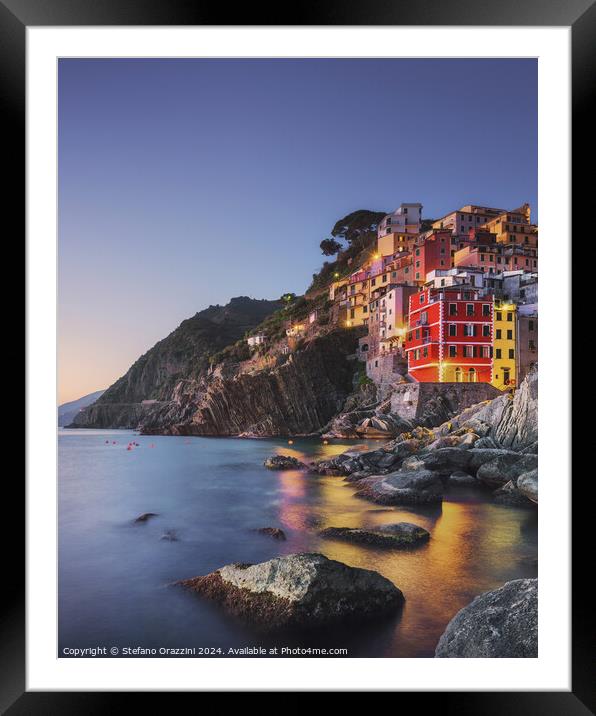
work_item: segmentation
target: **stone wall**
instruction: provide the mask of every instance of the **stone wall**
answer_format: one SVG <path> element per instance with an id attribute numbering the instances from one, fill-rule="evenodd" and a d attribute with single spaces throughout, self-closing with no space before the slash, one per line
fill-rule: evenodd
<path id="1" fill-rule="evenodd" d="M 394 382 L 398 377 L 398 375 L 404 375 L 407 371 L 407 364 L 404 358 L 396 352 L 395 353 L 381 354 L 367 360 L 367 376 L 377 384 Z"/>
<path id="2" fill-rule="evenodd" d="M 502 395 L 501 391 L 487 383 L 406 383 L 394 387 L 391 397 L 391 412 L 405 419 L 419 421 L 427 415 L 438 413 L 442 414 L 447 419 L 470 406 Z"/>

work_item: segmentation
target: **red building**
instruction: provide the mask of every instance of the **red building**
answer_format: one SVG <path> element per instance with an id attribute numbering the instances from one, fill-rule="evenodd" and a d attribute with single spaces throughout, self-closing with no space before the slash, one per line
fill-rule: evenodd
<path id="1" fill-rule="evenodd" d="M 415 247 L 413 251 L 414 273 L 414 280 L 421 283 L 425 283 L 427 273 L 436 269 L 443 269 L 452 267 L 451 254 L 451 231 L 447 228 L 434 231 L 426 236 L 423 242 Z"/>
<path id="2" fill-rule="evenodd" d="M 492 382 L 493 298 L 482 298 L 478 290 L 467 286 L 458 286 L 451 288 L 429 288 L 410 296 L 408 330 L 406 338 L 406 350 L 408 358 L 408 373 L 419 382 Z"/>

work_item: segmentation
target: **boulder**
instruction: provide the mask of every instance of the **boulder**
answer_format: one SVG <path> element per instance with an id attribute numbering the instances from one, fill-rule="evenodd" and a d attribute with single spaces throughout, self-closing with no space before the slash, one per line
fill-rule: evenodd
<path id="1" fill-rule="evenodd" d="M 284 556 L 257 564 L 233 564 L 225 566 L 207 575 L 184 580 L 177 583 L 205 598 L 219 603 L 227 612 L 268 630 L 282 627 L 313 628 L 345 621 L 360 622 L 396 612 L 404 603 L 403 594 L 394 584 L 376 572 L 349 566 L 316 553 L 304 553 Z"/>
<path id="2" fill-rule="evenodd" d="M 478 449 L 498 449 L 499 446 L 493 438 L 489 436 L 481 437 L 475 442 L 474 448 Z"/>
<path id="3" fill-rule="evenodd" d="M 533 469 L 537 467 L 537 456 L 530 454 L 521 455 L 520 453 L 514 452 L 499 456 L 481 465 L 476 474 L 477 479 L 490 487 L 498 487 L 503 485 L 510 481 L 516 481 L 519 476 L 525 472 Z"/>
<path id="4" fill-rule="evenodd" d="M 357 496 L 362 497 L 378 504 L 395 505 L 427 504 L 441 502 L 443 495 L 443 488 L 440 478 L 433 472 L 424 469 L 415 471 L 398 471 L 385 476 L 373 476 L 360 480 L 357 484 Z"/>
<path id="5" fill-rule="evenodd" d="M 330 527 L 323 530 L 319 533 L 322 537 L 354 543 L 380 547 L 396 548 L 412 546 L 422 541 L 428 540 L 430 536 L 427 530 L 411 523 L 402 523 L 385 525 L 374 530 L 367 530 L 359 528 L 337 527 Z"/>
<path id="6" fill-rule="evenodd" d="M 527 498 L 534 503 L 538 503 L 538 469 L 534 469 L 523 473 L 517 478 L 517 489 Z"/>
<path id="7" fill-rule="evenodd" d="M 517 452 L 511 450 L 500 448 L 479 448 L 476 446 L 468 451 L 468 467 L 471 473 L 475 474 L 482 465 L 501 457 L 512 462 L 519 458 L 520 454 Z"/>
<path id="8" fill-rule="evenodd" d="M 459 447 L 465 449 L 473 447 L 477 443 L 480 438 L 475 432 L 469 432 L 462 436 L 459 443 Z"/>
<path id="9" fill-rule="evenodd" d="M 520 492 L 513 481 L 509 481 L 504 485 L 495 491 L 494 491 L 493 496 L 494 500 L 500 504 L 503 504 L 512 506 L 527 507 L 531 505 L 531 504 L 527 497 Z"/>
<path id="10" fill-rule="evenodd" d="M 416 543 L 426 541 L 430 538 L 430 533 L 424 528 L 412 523 L 406 522 L 400 522 L 398 523 L 391 523 L 382 525 L 378 527 L 379 532 L 386 534 L 390 534 L 394 536 L 398 536 L 405 543 Z"/>
<path id="11" fill-rule="evenodd" d="M 296 458 L 292 456 L 284 455 L 275 455 L 267 458 L 264 463 L 265 467 L 272 470 L 306 469 L 307 466 Z"/>
<path id="12" fill-rule="evenodd" d="M 448 481 L 448 485 L 453 486 L 459 487 L 478 486 L 480 484 L 476 478 L 468 473 L 461 471 L 454 471 L 449 477 Z"/>
<path id="13" fill-rule="evenodd" d="M 284 541 L 286 540 L 286 536 L 284 532 L 281 528 L 273 527 L 262 527 L 254 530 L 256 533 L 271 537 L 278 540 Z"/>
<path id="14" fill-rule="evenodd" d="M 471 450 L 457 447 L 444 447 L 431 452 L 422 454 L 419 456 L 427 469 L 433 470 L 448 474 L 456 470 L 466 470 L 470 462 L 470 458 Z"/>
<path id="15" fill-rule="evenodd" d="M 447 626 L 437 645 L 434 657 L 443 658 L 534 658 L 538 656 L 538 618 L 537 579 L 521 579 L 508 582 L 498 589 L 482 594 L 457 613 Z"/>

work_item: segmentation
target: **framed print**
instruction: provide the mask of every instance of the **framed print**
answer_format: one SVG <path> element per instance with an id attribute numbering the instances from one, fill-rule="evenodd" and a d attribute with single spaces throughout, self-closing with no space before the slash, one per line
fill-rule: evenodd
<path id="1" fill-rule="evenodd" d="M 10 212 L 25 207 L 27 344 L 26 581 L 13 577 L 4 635 L 3 706 L 9 714 L 115 710 L 126 692 L 247 691 L 395 691 L 436 700 L 456 713 L 592 713 L 593 616 L 586 585 L 587 499 L 571 501 L 571 224 L 589 211 L 584 179 L 571 199 L 571 130 L 576 171 L 586 166 L 591 137 L 581 125 L 593 83 L 595 7 L 589 2 L 472 7 L 456 2 L 399 6 L 296 8 L 296 17 L 242 17 L 222 24 L 217 8 L 159 3 L 79 5 L 3 1 L 1 9 L 5 113 L 9 126 L 6 156 L 14 178 L 26 177 L 11 184 Z"/>

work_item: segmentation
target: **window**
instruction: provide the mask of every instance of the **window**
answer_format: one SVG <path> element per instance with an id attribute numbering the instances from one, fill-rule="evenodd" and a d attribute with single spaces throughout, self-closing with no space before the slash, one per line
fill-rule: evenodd
<path id="1" fill-rule="evenodd" d="M 534 331 L 534 322 L 533 320 L 529 320 L 528 325 L 528 330 L 530 331 Z"/>
<path id="2" fill-rule="evenodd" d="M 425 299 L 425 297 L 424 293 L 420 293 L 419 300 L 419 301 L 421 304 L 424 303 Z"/>
<path id="3" fill-rule="evenodd" d="M 474 346 L 464 346 L 464 357 L 469 358 L 473 358 L 474 356 L 475 351 L 474 350 Z"/>
<path id="4" fill-rule="evenodd" d="M 514 349 L 509 349 L 508 353 L 509 357 L 509 359 L 514 359 L 515 355 L 515 353 Z"/>
<path id="5" fill-rule="evenodd" d="M 491 347 L 489 346 L 483 346 L 482 351 L 482 356 L 485 358 L 490 358 L 491 356 Z"/>
<path id="6" fill-rule="evenodd" d="M 427 357 L 428 355 L 428 348 L 425 346 L 423 349 L 423 357 Z"/>
<path id="7" fill-rule="evenodd" d="M 451 315 L 452 316 L 457 315 L 457 304 L 453 303 L 450 303 L 449 306 L 449 315 Z"/>
<path id="8" fill-rule="evenodd" d="M 457 346 L 453 345 L 450 345 L 448 348 L 449 353 L 449 357 L 456 357 L 457 355 Z"/>
<path id="9" fill-rule="evenodd" d="M 499 340 L 502 338 L 502 330 L 500 329 L 496 329 L 496 339 Z"/>
<path id="10" fill-rule="evenodd" d="M 457 336 L 457 325 L 455 324 L 449 324 L 448 329 L 448 335 L 451 336 Z"/>
<path id="11" fill-rule="evenodd" d="M 466 304 L 466 315 L 469 316 L 473 316 L 474 314 L 474 305 L 472 304 Z"/>
<path id="12" fill-rule="evenodd" d="M 495 351 L 495 355 L 496 359 L 501 359 L 502 355 L 502 350 L 498 348 Z"/>
<path id="13" fill-rule="evenodd" d="M 455 371 L 455 374 L 456 382 L 462 382 L 462 369 L 459 367 L 457 367 Z"/>
<path id="14" fill-rule="evenodd" d="M 490 316 L 490 304 L 483 304 L 482 309 L 482 315 L 485 316 Z"/>
<path id="15" fill-rule="evenodd" d="M 464 327 L 464 336 L 472 337 L 476 335 L 476 326 L 473 324 L 465 324 Z"/>
<path id="16" fill-rule="evenodd" d="M 415 338 L 418 340 L 420 337 L 420 330 L 418 329 L 416 329 L 415 334 Z"/>
<path id="17" fill-rule="evenodd" d="M 351 309 L 350 312 L 350 318 L 352 318 L 352 320 L 355 316 L 355 309 Z"/>
<path id="18" fill-rule="evenodd" d="M 507 320 L 508 322 L 512 322 L 513 320 L 513 312 L 508 312 L 507 315 Z"/>
<path id="19" fill-rule="evenodd" d="M 496 320 L 498 321 L 502 321 L 502 314 L 499 310 L 497 313 L 496 311 Z"/>
<path id="20" fill-rule="evenodd" d="M 469 371 L 468 378 L 469 382 L 476 382 L 476 371 L 474 368 L 470 368 Z"/>
<path id="21" fill-rule="evenodd" d="M 488 324 L 484 324 L 482 327 L 482 335 L 485 337 L 489 337 L 490 335 L 490 325 Z"/>
<path id="22" fill-rule="evenodd" d="M 507 338 L 508 340 L 512 340 L 513 338 L 513 331 L 511 330 L 507 330 Z"/>

